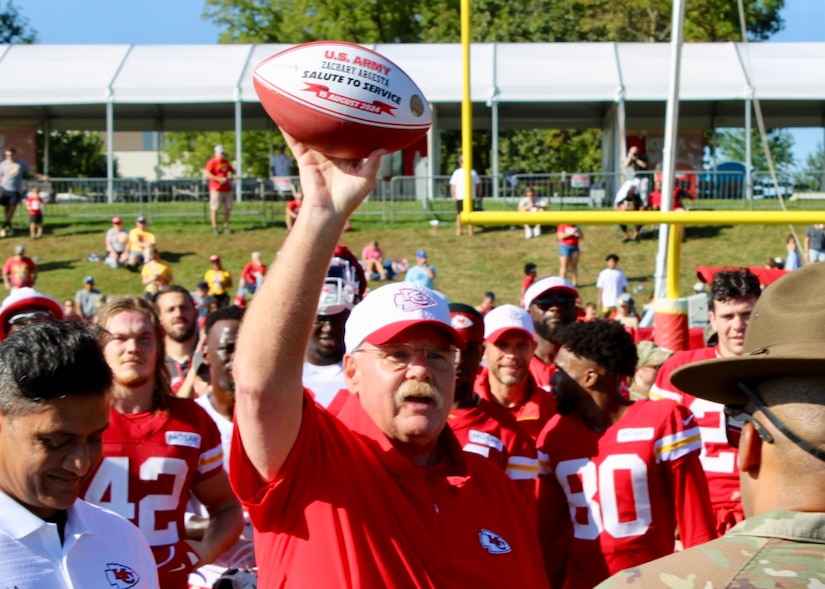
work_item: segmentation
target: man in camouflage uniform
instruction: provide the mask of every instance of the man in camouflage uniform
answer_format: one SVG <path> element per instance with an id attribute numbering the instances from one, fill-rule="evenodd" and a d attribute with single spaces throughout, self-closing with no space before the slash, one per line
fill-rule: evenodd
<path id="1" fill-rule="evenodd" d="M 825 587 L 825 414 L 825 309 L 820 288 L 825 281 L 825 264 L 815 264 L 793 272 L 771 285 L 756 303 L 746 336 L 743 356 L 709 360 L 682 367 L 672 375 L 672 383 L 688 393 L 726 405 L 728 440 L 739 447 L 740 482 L 746 520 L 735 526 L 722 538 L 617 574 L 598 586 L 604 588 L 631 585 L 636 589 L 646 587 L 678 587 L 682 589 L 713 589 L 723 587 L 769 587 L 798 588 Z"/>

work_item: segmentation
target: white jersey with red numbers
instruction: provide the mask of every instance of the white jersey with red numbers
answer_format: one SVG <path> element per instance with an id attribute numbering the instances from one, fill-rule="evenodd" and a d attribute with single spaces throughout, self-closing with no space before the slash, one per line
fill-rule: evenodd
<path id="1" fill-rule="evenodd" d="M 103 436 L 103 459 L 86 481 L 82 496 L 85 500 L 115 512 L 128 519 L 142 531 L 152 549 L 157 563 L 159 578 L 164 589 L 186 589 L 188 575 L 197 562 L 197 556 L 185 540 L 184 517 L 191 487 L 222 472 L 223 454 L 218 429 L 207 414 L 194 400 L 167 397 L 168 410 L 125 415 L 110 409 L 110 424 Z"/>
<path id="2" fill-rule="evenodd" d="M 478 405 L 471 408 L 451 410 L 447 421 L 464 451 L 478 454 L 489 459 L 502 469 L 516 485 L 531 510 L 535 507 L 535 485 L 538 473 L 538 461 L 534 442 L 509 411 L 503 407 L 481 398 Z"/>
<path id="3" fill-rule="evenodd" d="M 669 401 L 641 400 L 630 405 L 622 418 L 600 434 L 588 427 L 576 413 L 552 418 L 539 437 L 538 525 L 548 576 L 553 587 L 590 589 L 616 572 L 673 553 L 677 523 L 684 546 L 689 547 L 713 539 L 715 531 L 705 479 L 699 459 L 701 445 L 699 429 L 692 414 L 686 408 Z"/>
<path id="4" fill-rule="evenodd" d="M 701 460 L 708 482 L 712 506 L 717 517 L 718 532 L 722 533 L 731 526 L 744 518 L 740 500 L 740 487 L 738 465 L 738 451 L 727 443 L 724 406 L 714 402 L 697 398 L 681 391 L 671 384 L 670 376 L 679 367 L 696 362 L 720 357 L 716 347 L 678 352 L 673 355 L 661 366 L 655 383 L 650 391 L 650 400 L 670 399 L 688 407 L 695 416 L 701 432 L 703 446 Z"/>

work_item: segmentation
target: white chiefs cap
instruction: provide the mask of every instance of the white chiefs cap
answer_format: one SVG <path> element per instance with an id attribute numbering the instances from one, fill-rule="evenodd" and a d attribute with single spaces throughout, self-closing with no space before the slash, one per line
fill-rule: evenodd
<path id="1" fill-rule="evenodd" d="M 556 276 L 548 276 L 533 283 L 527 290 L 523 300 L 525 308 L 529 308 L 533 302 L 549 291 L 558 289 L 570 293 L 574 299 L 579 296 L 578 291 L 566 280 Z"/>
<path id="2" fill-rule="evenodd" d="M 486 341 L 494 344 L 502 335 L 512 330 L 517 330 L 526 333 L 531 339 L 535 339 L 535 331 L 532 319 L 528 312 L 512 304 L 506 304 L 495 308 L 485 315 L 484 320 L 484 337 Z"/>
<path id="3" fill-rule="evenodd" d="M 415 325 L 430 324 L 440 327 L 455 345 L 460 348 L 464 348 L 464 341 L 451 325 L 451 319 L 448 300 L 444 295 L 431 289 L 408 282 L 401 282 L 386 285 L 372 291 L 358 304 L 354 307 L 347 321 L 345 331 L 345 343 L 347 352 L 351 353 L 364 341 L 376 345 L 384 344 L 406 329 Z"/>

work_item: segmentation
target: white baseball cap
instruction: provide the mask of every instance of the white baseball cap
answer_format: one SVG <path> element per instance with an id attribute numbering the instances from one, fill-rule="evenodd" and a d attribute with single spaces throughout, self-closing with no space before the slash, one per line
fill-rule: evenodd
<path id="1" fill-rule="evenodd" d="M 485 315 L 484 320 L 484 337 L 486 341 L 494 344 L 502 335 L 512 330 L 517 330 L 525 333 L 529 335 L 531 339 L 535 339 L 535 331 L 532 319 L 528 312 L 512 304 L 506 304 L 495 308 Z"/>
<path id="2" fill-rule="evenodd" d="M 7 324 L 14 316 L 28 311 L 41 310 L 48 311 L 56 320 L 62 320 L 64 315 L 62 306 L 58 301 L 29 287 L 21 287 L 15 289 L 5 298 L 0 306 L 0 341 L 8 335 L 9 326 Z"/>
<path id="3" fill-rule="evenodd" d="M 548 276 L 533 283 L 527 290 L 524 297 L 524 307 L 528 309 L 533 302 L 549 291 L 558 289 L 570 293 L 574 298 L 578 298 L 579 294 L 573 285 L 566 280 L 556 276 Z"/>
<path id="4" fill-rule="evenodd" d="M 451 325 L 451 319 L 448 300 L 443 294 L 410 282 L 401 282 L 386 285 L 372 291 L 358 304 L 354 307 L 346 323 L 345 342 L 347 352 L 351 353 L 364 341 L 376 345 L 386 343 L 409 327 L 424 324 L 439 326 L 458 348 L 464 348 L 464 341 Z"/>

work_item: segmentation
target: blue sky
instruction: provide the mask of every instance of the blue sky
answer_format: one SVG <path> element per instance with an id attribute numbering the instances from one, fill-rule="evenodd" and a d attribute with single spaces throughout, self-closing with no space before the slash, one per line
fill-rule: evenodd
<path id="1" fill-rule="evenodd" d="M 201 18 L 205 0 L 16 0 L 15 4 L 37 32 L 41 44 L 211 44 L 218 42 L 219 29 Z M 786 24 L 785 30 L 772 37 L 773 42 L 825 42 L 825 0 L 786 0 L 782 15 Z M 823 143 L 825 136 L 823 129 L 800 129 L 793 132 L 796 139 L 795 153 L 800 161 L 818 145 Z"/>

